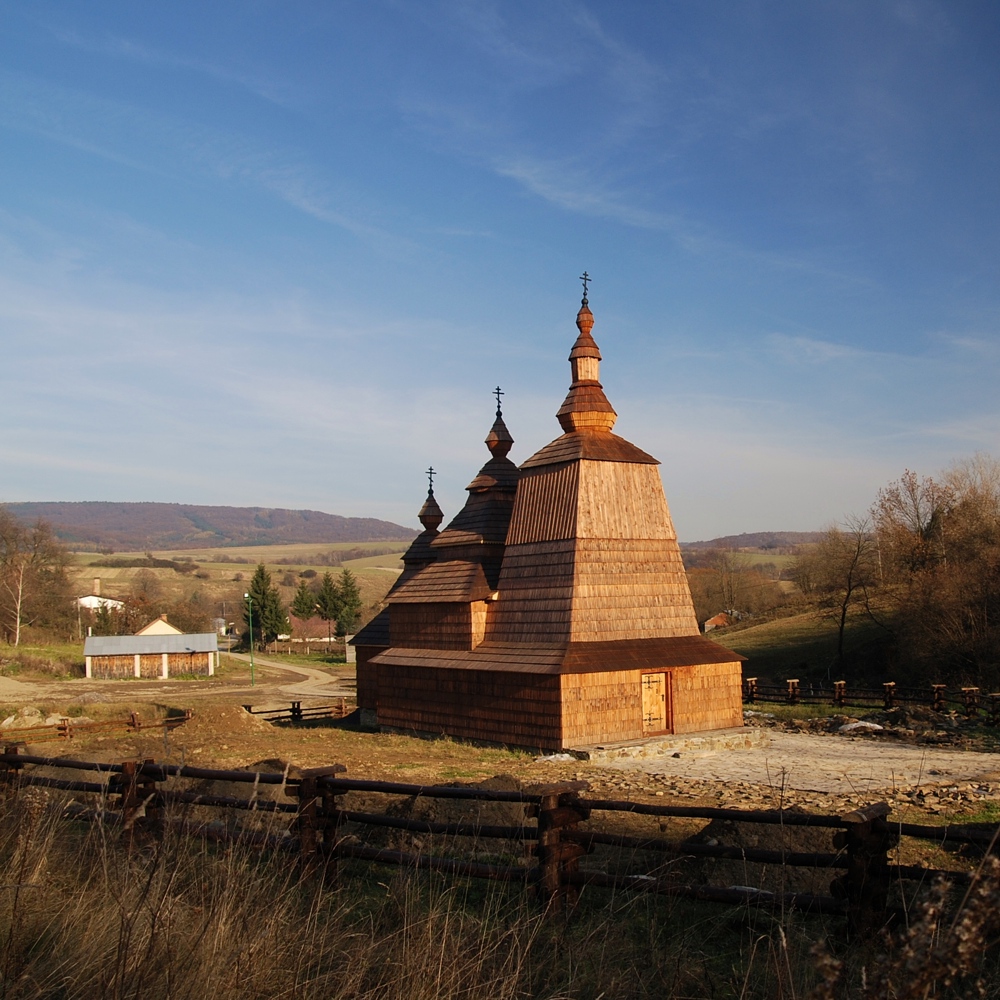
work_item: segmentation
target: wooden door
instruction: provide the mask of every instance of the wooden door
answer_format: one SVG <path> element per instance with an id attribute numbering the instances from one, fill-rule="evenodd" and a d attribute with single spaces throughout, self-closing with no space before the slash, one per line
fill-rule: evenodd
<path id="1" fill-rule="evenodd" d="M 670 730 L 669 696 L 669 679 L 665 673 L 647 673 L 642 675 L 642 708 L 643 732 L 647 734 L 666 732 Z"/>

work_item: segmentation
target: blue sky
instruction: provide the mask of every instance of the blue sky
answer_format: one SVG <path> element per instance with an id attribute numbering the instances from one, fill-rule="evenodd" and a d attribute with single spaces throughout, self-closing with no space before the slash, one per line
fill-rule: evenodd
<path id="1" fill-rule="evenodd" d="M 658 457 L 678 533 L 686 541 L 741 531 L 818 528 L 869 505 L 877 489 L 909 468 L 929 474 L 980 450 L 1000 455 L 1000 4 L 984 2 L 714 2 L 392 2 L 31 2 L 0 4 L 0 500 L 150 500 L 316 509 L 414 524 L 429 463 L 440 471 L 437 493 L 449 518 L 482 461 L 498 382 L 519 462 L 560 433 L 554 415 L 566 392 L 581 271 L 588 269 L 605 389 L 620 415 L 616 430 Z"/>

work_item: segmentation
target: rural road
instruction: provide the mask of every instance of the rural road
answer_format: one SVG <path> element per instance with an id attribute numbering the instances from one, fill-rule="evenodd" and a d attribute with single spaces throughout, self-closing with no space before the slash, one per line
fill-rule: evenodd
<path id="1" fill-rule="evenodd" d="M 964 751 L 950 748 L 885 742 L 881 739 L 783 732 L 769 731 L 767 744 L 747 749 L 719 751 L 645 760 L 626 759 L 605 765 L 616 769 L 666 775 L 671 777 L 722 782 L 740 782 L 816 793 L 862 795 L 901 786 L 935 785 L 983 780 L 1000 781 L 1000 754 Z"/>
<path id="2" fill-rule="evenodd" d="M 353 697 L 355 693 L 354 672 L 353 667 L 346 668 L 344 672 L 350 676 L 310 667 L 295 665 L 254 655 L 255 664 L 285 671 L 299 675 L 306 678 L 300 682 L 289 684 L 278 682 L 268 682 L 260 687 L 292 699 L 309 698 Z M 249 654 L 228 653 L 232 657 L 250 664 Z"/>

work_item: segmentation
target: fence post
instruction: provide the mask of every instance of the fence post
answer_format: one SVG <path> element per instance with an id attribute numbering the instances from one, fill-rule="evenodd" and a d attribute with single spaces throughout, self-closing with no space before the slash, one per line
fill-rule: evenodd
<path id="1" fill-rule="evenodd" d="M 299 862 L 301 870 L 306 871 L 314 863 L 318 845 L 317 828 L 317 783 L 315 777 L 302 777 L 297 788 L 299 807 L 296 823 L 300 843 Z"/>
<path id="2" fill-rule="evenodd" d="M 300 869 L 304 872 L 312 871 L 321 850 L 324 856 L 323 877 L 328 884 L 336 879 L 336 831 L 339 820 L 336 792 L 320 780 L 346 771 L 346 766 L 338 764 L 309 769 L 289 768 L 288 778 L 298 779 L 298 786 L 286 790 L 286 795 L 298 798 L 299 808 L 293 824 L 298 833 L 300 846 L 299 857 Z"/>
<path id="3" fill-rule="evenodd" d="M 977 687 L 964 687 L 961 689 L 963 702 L 963 708 L 967 717 L 973 717 L 978 716 L 979 708 L 979 695 L 980 689 Z"/>
<path id="4" fill-rule="evenodd" d="M 542 796 L 537 808 L 538 826 L 536 882 L 539 897 L 550 911 L 558 911 L 575 903 L 578 893 L 576 886 L 562 885 L 562 872 L 577 871 L 579 858 L 590 851 L 583 845 L 564 840 L 562 834 L 564 830 L 572 829 L 589 817 L 591 811 L 580 802 L 578 793 L 589 788 L 587 781 L 568 781 L 559 783 L 530 786 L 526 791 Z"/>
<path id="5" fill-rule="evenodd" d="M 799 698 L 799 679 L 787 679 L 788 690 L 787 695 L 787 703 L 793 705 L 798 704 Z"/>
<path id="6" fill-rule="evenodd" d="M 885 712 L 895 708 L 895 694 L 896 682 L 884 682 L 883 685 L 884 692 L 883 699 Z"/>
<path id="7" fill-rule="evenodd" d="M 843 708 L 846 701 L 846 681 L 844 680 L 834 681 L 834 705 Z"/>
<path id="8" fill-rule="evenodd" d="M 291 704 L 291 717 L 292 721 L 301 721 L 303 717 L 300 701 L 293 701 Z"/>
<path id="9" fill-rule="evenodd" d="M 744 700 L 746 703 L 753 704 L 756 702 L 757 688 L 757 677 L 744 678 Z"/>
<path id="10" fill-rule="evenodd" d="M 123 825 L 122 838 L 126 848 L 130 849 L 134 844 L 137 832 L 158 834 L 162 833 L 162 811 L 156 784 L 157 778 L 152 774 L 144 773 L 147 766 L 155 768 L 155 760 L 150 758 L 140 763 L 134 760 L 122 762 L 120 797 L 119 806 L 123 814 Z"/>
<path id="11" fill-rule="evenodd" d="M 5 783 L 4 794 L 6 798 L 17 794 L 18 784 L 17 779 L 20 769 L 23 765 L 17 763 L 4 761 L 0 767 L 5 775 Z M 10 755 L 17 755 L 21 752 L 18 744 L 10 744 L 5 746 L 4 753 Z"/>
<path id="12" fill-rule="evenodd" d="M 987 725 L 994 726 L 1000 725 L 1000 693 L 990 693 L 988 696 L 988 710 L 989 714 L 987 720 Z"/>
<path id="13" fill-rule="evenodd" d="M 942 713 L 945 711 L 945 697 L 946 685 L 942 684 L 932 684 L 932 711 Z"/>
<path id="14" fill-rule="evenodd" d="M 848 825 L 833 836 L 834 849 L 847 851 L 847 871 L 830 882 L 833 896 L 846 899 L 848 924 L 853 934 L 868 934 L 881 928 L 886 921 L 889 883 L 888 853 L 898 841 L 898 837 L 883 822 L 890 812 L 889 804 L 882 802 L 866 806 L 840 818 Z"/>

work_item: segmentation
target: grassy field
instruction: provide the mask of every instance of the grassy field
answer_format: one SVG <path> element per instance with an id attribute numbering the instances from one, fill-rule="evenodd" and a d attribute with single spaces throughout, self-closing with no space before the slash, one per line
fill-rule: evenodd
<path id="1" fill-rule="evenodd" d="M 837 644 L 837 630 L 835 621 L 814 611 L 807 612 L 743 628 L 719 629 L 709 636 L 728 648 L 749 658 L 743 670 L 746 675 L 782 682 L 788 677 L 822 680 L 836 664 Z M 863 648 L 883 638 L 884 632 L 869 619 L 858 616 L 849 620 L 845 635 L 845 651 L 849 653 Z"/>
<path id="2" fill-rule="evenodd" d="M 94 577 L 100 578 L 102 595 L 115 598 L 129 596 L 141 580 L 154 580 L 153 587 L 164 600 L 174 602 L 199 597 L 214 604 L 214 614 L 235 622 L 241 611 L 242 595 L 258 563 L 264 562 L 287 605 L 292 600 L 302 572 L 312 570 L 319 576 L 328 571 L 336 578 L 344 567 L 357 577 L 364 607 L 370 607 L 380 602 L 402 568 L 400 556 L 407 546 L 406 542 L 374 542 L 369 543 L 337 543 L 259 546 L 152 552 L 153 557 L 180 563 L 189 558 L 198 566 L 196 570 L 182 573 L 172 568 L 122 567 L 94 565 L 115 560 L 143 559 L 144 553 L 115 553 L 112 557 L 92 553 L 76 553 L 69 571 L 74 591 L 81 595 L 92 591 Z M 347 560 L 337 566 L 329 565 L 328 555 L 356 549 L 378 553 Z M 397 550 L 389 553 L 382 551 L 390 548 Z"/>

